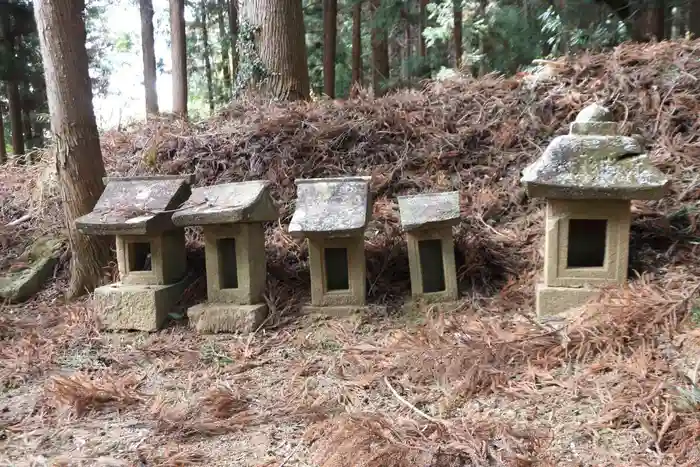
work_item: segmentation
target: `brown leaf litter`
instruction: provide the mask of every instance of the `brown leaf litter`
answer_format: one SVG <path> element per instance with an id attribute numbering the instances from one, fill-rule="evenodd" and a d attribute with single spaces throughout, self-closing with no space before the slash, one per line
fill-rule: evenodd
<path id="1" fill-rule="evenodd" d="M 269 465 L 341 467 L 496 465 L 699 465 L 700 391 L 697 379 L 700 267 L 698 224 L 700 209 L 700 40 L 623 45 L 611 52 L 559 60 L 556 78 L 537 81 L 492 76 L 426 83 L 424 90 L 398 92 L 376 100 L 362 94 L 351 100 L 283 104 L 241 100 L 210 121 L 188 124 L 161 119 L 102 135 L 103 153 L 109 174 L 194 173 L 198 185 L 255 179 L 271 179 L 282 219 L 267 226 L 268 288 L 266 299 L 275 318 L 252 337 L 199 337 L 181 325 L 135 342 L 98 333 L 84 305 L 59 305 L 59 284 L 24 306 L 7 306 L 0 314 L 0 380 L 16 394 L 40 380 L 46 387 L 44 403 L 82 415 L 69 423 L 135 418 L 144 442 L 124 449 L 117 457 L 149 465 Z M 519 183 L 520 172 L 588 104 L 596 100 L 611 107 L 626 133 L 641 132 L 653 163 L 672 179 L 672 188 L 664 200 L 633 202 L 629 285 L 608 290 L 578 314 L 541 323 L 533 319 L 534 285 L 542 266 L 543 204 L 527 199 Z M 295 197 L 295 178 L 371 174 L 375 201 L 366 243 L 370 302 L 389 304 L 392 317 L 371 317 L 348 326 L 336 321 L 313 323 L 291 319 L 310 289 L 306 246 L 286 233 Z M 441 316 L 431 312 L 411 323 L 394 311 L 410 290 L 406 248 L 398 220 L 396 195 L 450 189 L 460 190 L 463 222 L 455 229 L 458 275 L 464 295 L 461 309 Z M 60 232 L 61 220 L 55 190 L 44 187 L 42 197 L 31 195 L 42 164 L 0 171 L 0 226 L 29 213 L 34 217 L 3 232 L 8 244 L 0 252 L 10 260 L 38 233 Z M 69 430 L 65 421 L 49 414 L 29 414 L 8 426 L 8 451 L 47 430 Z M 189 262 L 201 277 L 204 263 L 198 229 L 188 230 Z M 41 439 L 48 453 L 74 449 L 75 458 L 96 459 L 102 442 L 81 450 Z M 188 301 L 202 296 L 204 280 L 199 280 L 188 293 Z M 274 453 L 275 464 L 257 457 L 260 450 Z"/>

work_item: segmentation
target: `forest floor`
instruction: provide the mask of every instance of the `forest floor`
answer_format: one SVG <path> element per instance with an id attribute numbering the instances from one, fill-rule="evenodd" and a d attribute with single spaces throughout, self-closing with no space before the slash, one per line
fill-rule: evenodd
<path id="1" fill-rule="evenodd" d="M 67 255 L 62 256 L 51 284 L 31 302 L 0 307 L 0 465 L 257 466 L 387 467 L 432 466 L 685 466 L 700 465 L 700 357 L 700 238 L 697 227 L 700 216 L 700 41 L 622 46 L 610 53 L 559 61 L 550 79 L 489 77 L 426 84 L 425 90 L 400 92 L 377 100 L 365 95 L 351 101 L 261 105 L 243 101 L 207 122 L 185 124 L 163 120 L 105 133 L 102 151 L 109 174 L 195 173 L 197 185 L 249 179 L 271 179 L 281 218 L 267 229 L 269 323 L 254 334 L 205 336 L 191 331 L 182 317 L 174 316 L 168 328 L 152 334 L 99 332 L 88 300 L 64 303 Z M 518 175 L 586 104 L 598 100 L 612 107 L 625 132 L 639 131 L 646 139 L 651 161 L 673 180 L 664 200 L 633 203 L 629 285 L 605 290 L 597 300 L 571 315 L 541 322 L 534 316 L 534 288 L 541 268 L 542 202 L 524 197 Z M 323 319 L 299 315 L 299 304 L 308 299 L 307 248 L 285 232 L 293 206 L 295 177 L 371 174 L 375 204 L 366 244 L 370 303 L 386 305 L 388 313 L 360 317 Z M 462 306 L 447 313 L 401 314 L 399 305 L 409 291 L 406 247 L 398 224 L 395 194 L 459 188 L 463 222 L 454 230 Z M 32 218 L 0 232 L 0 271 L 39 235 L 62 236 L 60 210 L 47 156 L 32 166 L 9 165 L 0 172 L 0 226 L 27 216 Z M 204 298 L 202 248 L 197 230 L 188 231 L 188 257 L 194 283 L 182 301 L 188 305 Z"/>

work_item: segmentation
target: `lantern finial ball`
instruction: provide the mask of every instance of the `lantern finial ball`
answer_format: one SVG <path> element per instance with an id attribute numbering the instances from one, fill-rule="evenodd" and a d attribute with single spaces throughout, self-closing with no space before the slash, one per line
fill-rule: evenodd
<path id="1" fill-rule="evenodd" d="M 577 115 L 575 122 L 610 122 L 614 121 L 612 114 L 609 109 L 599 104 L 595 103 L 587 106 Z"/>

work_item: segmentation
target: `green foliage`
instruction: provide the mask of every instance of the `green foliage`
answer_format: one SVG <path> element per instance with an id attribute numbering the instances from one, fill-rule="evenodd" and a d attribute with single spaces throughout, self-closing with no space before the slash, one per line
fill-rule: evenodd
<path id="1" fill-rule="evenodd" d="M 133 52 L 135 46 L 134 41 L 131 35 L 126 33 L 124 33 L 117 37 L 114 46 L 114 51 L 122 53 Z"/>
<path id="2" fill-rule="evenodd" d="M 108 89 L 110 75 L 113 70 L 113 66 L 109 58 L 115 51 L 115 45 L 110 41 L 110 37 L 104 32 L 108 30 L 107 23 L 108 19 L 105 13 L 107 6 L 111 3 L 110 0 L 86 0 L 85 6 L 86 44 L 89 62 L 89 71 L 93 88 L 94 95 L 105 95 Z"/>
<path id="3" fill-rule="evenodd" d="M 580 50 L 598 50 L 614 46 L 629 38 L 626 26 L 622 21 L 608 17 L 603 23 L 594 23 L 585 28 L 573 28 L 564 21 L 560 13 L 550 6 L 538 16 L 545 43 L 549 45 L 552 52 L 548 56 L 568 50 L 574 52 Z M 562 39 L 567 39 L 566 44 L 562 43 Z"/>
<path id="4" fill-rule="evenodd" d="M 238 97 L 246 88 L 250 83 L 262 81 L 269 74 L 259 55 L 255 42 L 255 36 L 259 31 L 259 27 L 254 26 L 246 21 L 241 21 L 239 28 L 239 34 L 236 46 L 236 51 L 239 58 L 238 71 L 233 88 L 233 96 Z"/>

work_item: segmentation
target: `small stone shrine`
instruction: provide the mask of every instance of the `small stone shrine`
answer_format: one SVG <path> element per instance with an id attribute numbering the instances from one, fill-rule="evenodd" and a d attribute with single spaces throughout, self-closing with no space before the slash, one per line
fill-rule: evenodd
<path id="1" fill-rule="evenodd" d="M 289 226 L 289 233 L 295 237 L 308 239 L 311 282 L 311 306 L 305 307 L 304 311 L 310 313 L 323 313 L 333 315 L 345 315 L 364 309 L 366 302 L 366 271 L 364 247 L 364 231 L 369 221 L 371 198 L 369 187 L 370 177 L 349 177 L 343 178 L 308 179 L 297 180 L 297 197 L 296 208 Z"/>
<path id="2" fill-rule="evenodd" d="M 627 278 L 632 199 L 647 200 L 662 198 L 669 182 L 664 175 L 650 164 L 640 139 L 619 134 L 618 127 L 609 110 L 595 103 L 581 111 L 570 127 L 570 133 L 554 139 L 540 158 L 524 170 L 522 180 L 529 196 L 546 199 L 546 214 L 544 282 L 537 286 L 537 311 L 539 315 L 557 314 L 582 305 L 597 294 L 596 287 L 612 284 L 623 284 Z"/>
<path id="3" fill-rule="evenodd" d="M 173 223 L 178 226 L 202 226 L 205 243 L 205 255 L 208 299 L 206 303 L 196 305 L 188 310 L 189 325 L 201 332 L 253 332 L 264 320 L 268 311 L 263 296 L 266 284 L 265 231 L 263 223 L 278 219 L 278 211 L 269 192 L 270 181 L 248 181 L 196 188 L 181 210 L 173 215 Z"/>
<path id="4" fill-rule="evenodd" d="M 172 214 L 190 195 L 191 176 L 146 176 L 142 177 L 105 178 L 106 186 L 92 212 L 75 220 L 76 227 L 81 233 L 89 235 L 115 235 L 117 260 L 120 278 L 119 282 L 97 288 L 94 293 L 97 310 L 103 329 L 152 331 L 160 329 L 164 324 L 169 313 L 174 312 L 185 287 L 186 261 L 184 230 L 172 224 Z"/>
<path id="5" fill-rule="evenodd" d="M 413 304 L 421 303 L 434 303 L 456 301 L 459 297 L 456 273 L 452 227 L 460 222 L 459 191 L 439 193 L 429 193 L 398 197 L 401 226 L 406 233 Z"/>

